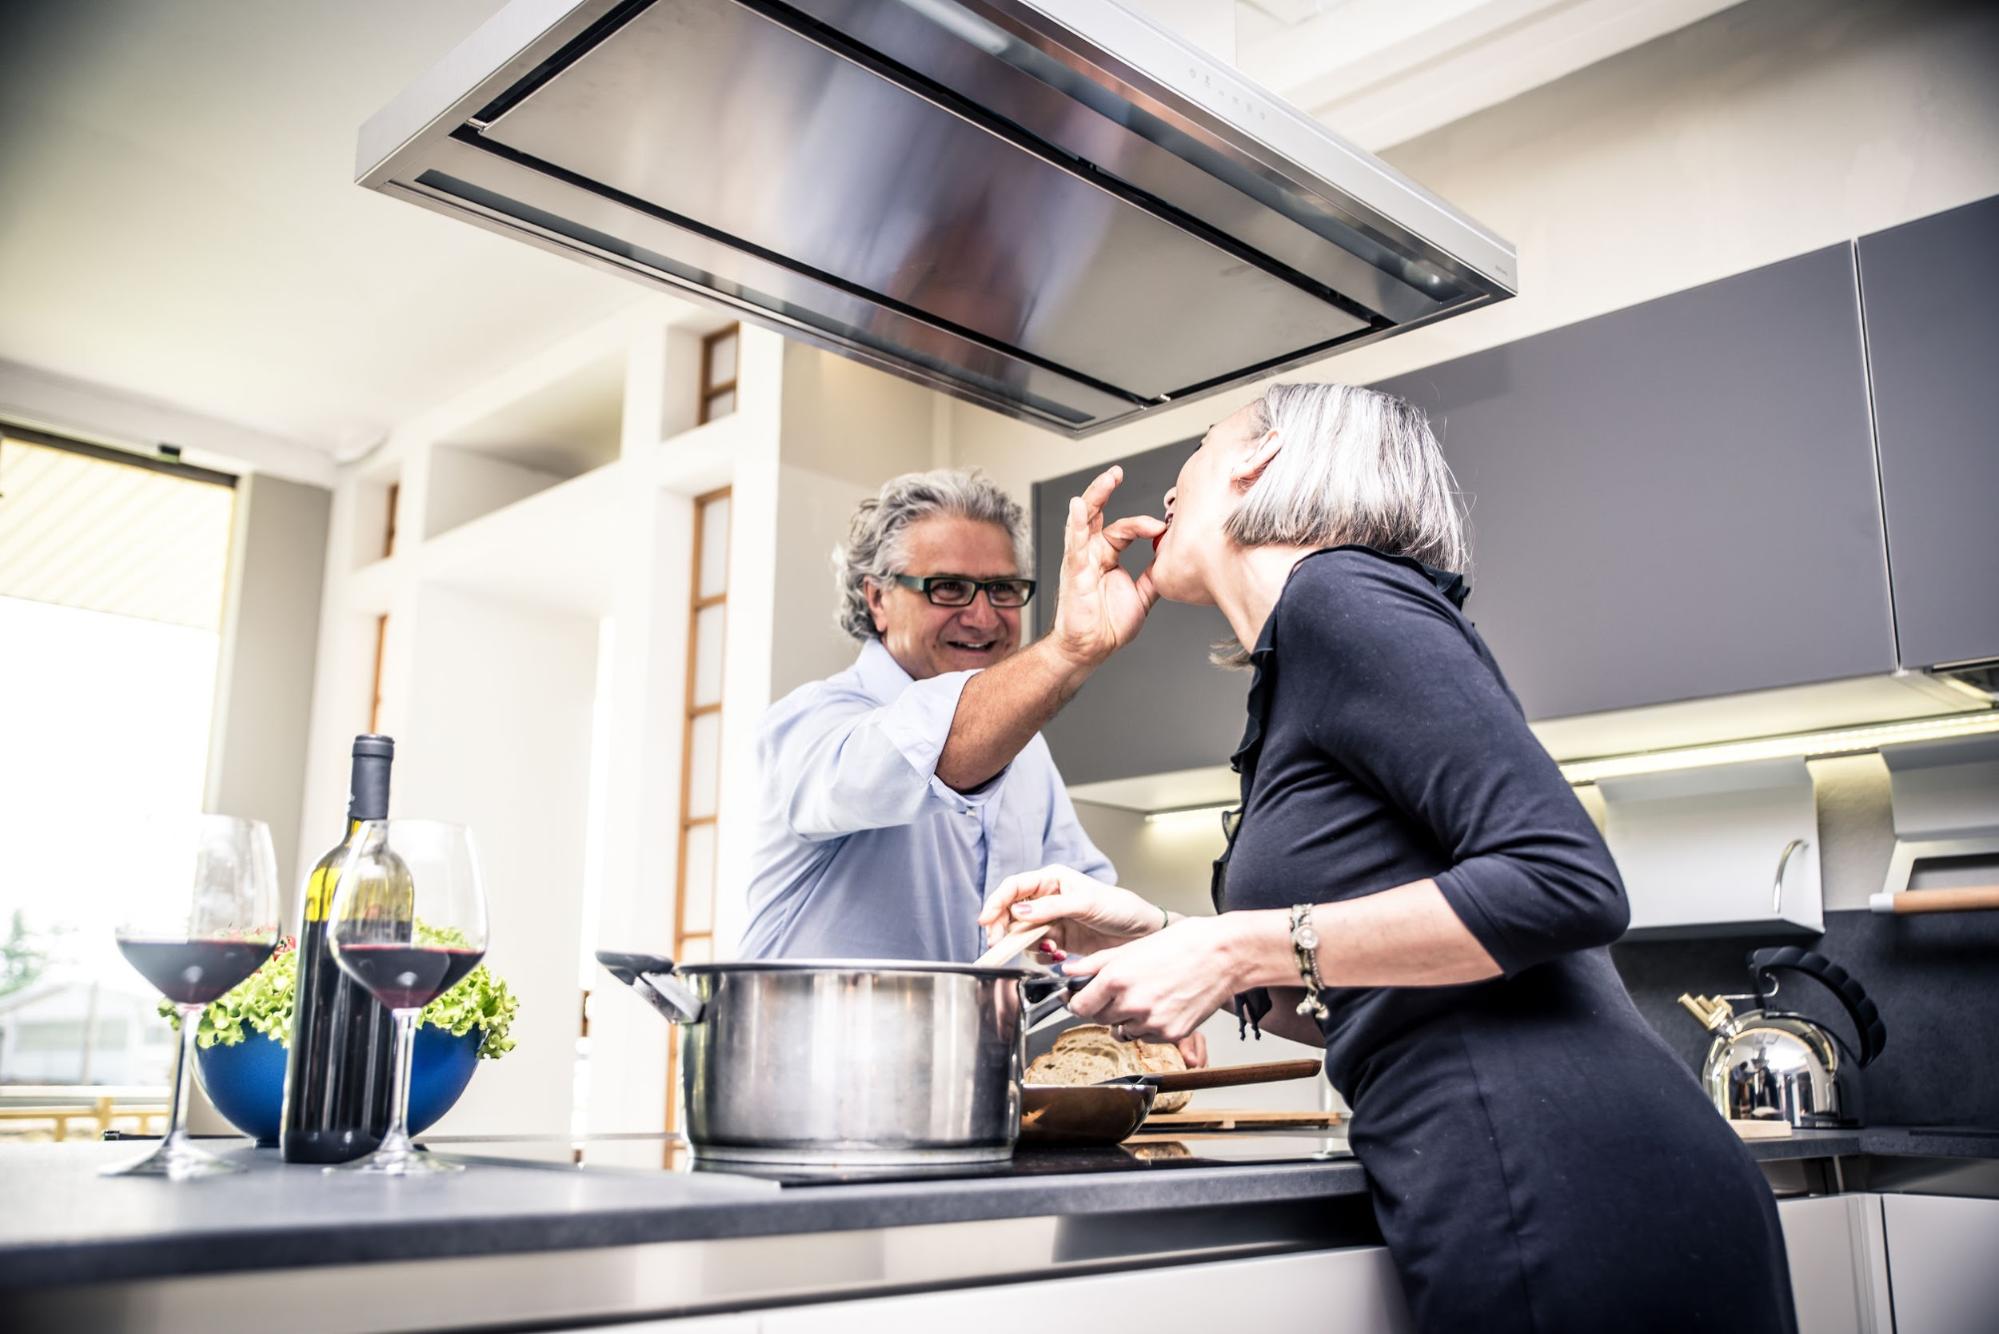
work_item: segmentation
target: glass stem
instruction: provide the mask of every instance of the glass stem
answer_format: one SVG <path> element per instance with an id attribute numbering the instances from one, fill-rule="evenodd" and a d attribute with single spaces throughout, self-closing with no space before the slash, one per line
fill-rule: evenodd
<path id="1" fill-rule="evenodd" d="M 185 1124 L 189 1090 L 196 1050 L 199 1025 L 206 1005 L 178 1005 L 180 1016 L 180 1048 L 177 1057 L 170 1106 L 168 1129 L 162 1146 L 163 1150 L 170 1151 L 179 1147 L 188 1140 Z"/>
<path id="2" fill-rule="evenodd" d="M 419 1010 L 399 1010 L 393 1012 L 396 1032 L 395 1076 L 393 1082 L 392 1116 L 390 1127 L 381 1145 L 381 1151 L 406 1152 L 410 1150 L 408 1123 L 408 1108 L 413 1059 L 413 1032 Z"/>

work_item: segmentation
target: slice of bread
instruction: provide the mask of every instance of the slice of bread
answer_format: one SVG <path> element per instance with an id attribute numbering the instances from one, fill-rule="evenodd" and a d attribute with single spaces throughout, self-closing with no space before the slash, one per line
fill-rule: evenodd
<path id="1" fill-rule="evenodd" d="M 1187 1068 L 1184 1057 L 1176 1045 L 1163 1043 L 1140 1042 L 1135 1044 L 1142 1073 L 1164 1073 L 1182 1071 Z M 1158 1093 L 1151 1108 L 1156 1113 L 1167 1113 L 1181 1111 L 1192 1101 L 1193 1093 L 1189 1090 L 1171 1093 Z"/>
<path id="2" fill-rule="evenodd" d="M 1124 1075 L 1184 1070 L 1186 1066 L 1179 1050 L 1171 1044 L 1117 1041 L 1109 1027 L 1101 1025 L 1078 1025 L 1062 1032 L 1049 1051 L 1030 1064 L 1023 1078 L 1027 1083 L 1074 1084 L 1094 1083 Z M 1191 1092 L 1157 1095 L 1152 1110 L 1162 1112 L 1182 1110 L 1192 1098 Z"/>

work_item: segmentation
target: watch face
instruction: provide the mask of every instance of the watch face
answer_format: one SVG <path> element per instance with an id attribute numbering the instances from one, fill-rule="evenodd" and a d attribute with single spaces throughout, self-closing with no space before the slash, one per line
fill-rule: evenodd
<path id="1" fill-rule="evenodd" d="M 1315 930 L 1310 925 L 1301 928 L 1296 937 L 1298 945 L 1308 951 L 1316 949 L 1319 943 L 1319 939 Z"/>

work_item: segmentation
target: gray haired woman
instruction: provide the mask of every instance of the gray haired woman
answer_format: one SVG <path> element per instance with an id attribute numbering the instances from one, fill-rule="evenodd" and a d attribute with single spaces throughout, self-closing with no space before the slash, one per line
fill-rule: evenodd
<path id="1" fill-rule="evenodd" d="M 1791 1330 L 1795 1323 L 1774 1201 L 1757 1167 L 1683 1067 L 1637 1013 L 1605 951 L 1629 920 L 1620 878 L 1597 831 L 1531 731 L 1485 643 L 1464 615 L 1466 542 L 1449 471 L 1422 414 L 1397 398 L 1344 385 L 1280 385 L 1210 429 L 1170 492 L 1149 581 L 1166 599 L 1219 606 L 1252 667 L 1245 734 L 1234 756 L 1243 801 L 1213 883 L 1218 917 L 1168 918 L 1138 895 L 1058 866 L 1007 879 L 988 898 L 982 919 L 995 934 L 1021 921 L 1052 921 L 1070 973 L 1095 977 L 1070 1006 L 1130 1037 L 1177 1041 L 1219 1008 L 1326 1050 L 1326 1073 L 1355 1110 L 1350 1145 L 1369 1173 L 1377 1217 L 1421 1330 Z"/>

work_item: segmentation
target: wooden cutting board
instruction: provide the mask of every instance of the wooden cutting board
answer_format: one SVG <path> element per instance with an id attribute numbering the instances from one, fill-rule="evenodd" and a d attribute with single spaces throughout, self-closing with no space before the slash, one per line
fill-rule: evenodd
<path id="1" fill-rule="evenodd" d="M 1762 1120 L 1739 1120 L 1731 1119 L 1729 1123 L 1740 1137 L 1746 1140 L 1754 1140 L 1788 1138 L 1792 1136 L 1792 1126 L 1786 1121 L 1772 1119 Z"/>
<path id="2" fill-rule="evenodd" d="M 1229 1131 L 1241 1129 L 1324 1129 L 1339 1125 L 1342 1117 L 1338 1112 L 1206 1109 L 1153 1114 L 1144 1121 L 1140 1131 Z"/>

